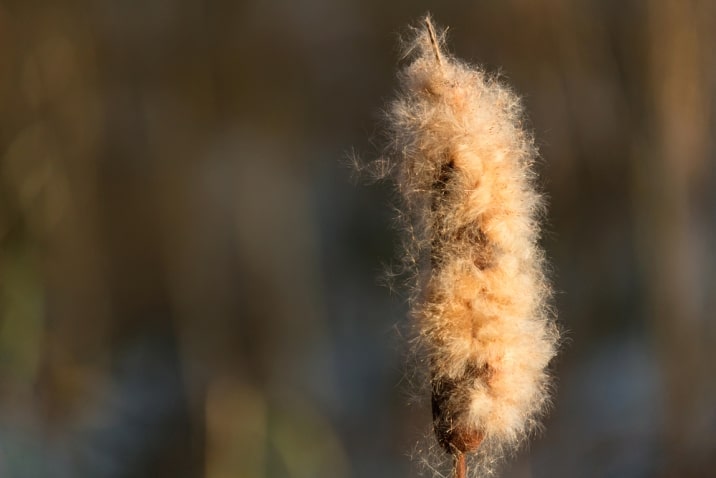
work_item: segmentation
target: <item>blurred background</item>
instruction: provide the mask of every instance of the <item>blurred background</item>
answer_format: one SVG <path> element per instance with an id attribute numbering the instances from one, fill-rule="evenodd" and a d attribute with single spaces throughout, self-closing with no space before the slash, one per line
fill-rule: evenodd
<path id="1" fill-rule="evenodd" d="M 716 3 L 709 1 L 613 1 L 521 0 L 454 2 L 348 0 L 264 1 L 208 0 L 0 0 L 0 477 L 406 477 L 420 474 L 419 442 L 431 433 L 427 397 L 411 397 L 411 367 L 406 364 L 405 295 L 380 285 L 384 265 L 396 262 L 399 237 L 392 228 L 391 187 L 355 181 L 343 161 L 352 148 L 368 159 L 376 154 L 377 118 L 396 88 L 397 34 L 427 11 L 449 29 L 448 42 L 454 54 L 502 74 L 522 96 L 541 151 L 540 179 L 551 204 L 543 243 L 552 261 L 558 313 L 568 338 L 555 365 L 558 391 L 544 432 L 502 470 L 503 477 L 716 477 L 716 180 L 714 112 L 716 108 Z"/>

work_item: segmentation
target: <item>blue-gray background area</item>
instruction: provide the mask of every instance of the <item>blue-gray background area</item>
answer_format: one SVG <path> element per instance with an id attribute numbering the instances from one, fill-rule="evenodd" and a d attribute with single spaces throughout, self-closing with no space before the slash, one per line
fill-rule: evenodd
<path id="1" fill-rule="evenodd" d="M 354 151 L 367 160 L 379 154 L 381 111 L 397 89 L 398 35 L 429 10 L 448 30 L 447 41 L 455 55 L 500 73 L 522 97 L 540 151 L 539 182 L 550 204 L 542 243 L 550 259 L 556 309 L 566 338 L 553 368 L 557 393 L 543 430 L 501 469 L 502 477 L 706 478 L 716 476 L 716 300 L 714 123 L 716 74 L 713 52 L 716 12 L 713 2 L 520 0 L 459 2 L 323 0 L 299 1 L 171 0 L 0 0 L 0 477 L 118 477 L 387 477 L 430 476 L 441 456 L 431 443 L 429 398 L 424 393 L 419 358 L 411 357 L 406 291 L 398 280 L 388 288 L 385 273 L 399 258 L 401 236 L 394 228 L 394 194 L 389 184 L 371 184 L 345 164 Z"/>

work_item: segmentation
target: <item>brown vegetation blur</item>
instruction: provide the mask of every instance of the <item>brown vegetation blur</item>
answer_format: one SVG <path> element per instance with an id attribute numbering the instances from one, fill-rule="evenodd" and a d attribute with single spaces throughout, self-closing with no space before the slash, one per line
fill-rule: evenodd
<path id="1" fill-rule="evenodd" d="M 351 147 L 370 157 L 379 110 L 396 86 L 397 33 L 430 9 L 439 23 L 450 26 L 448 41 L 456 55 L 500 71 L 523 97 L 542 154 L 541 175 L 551 205 L 544 244 L 552 261 L 558 313 L 569 338 L 557 364 L 558 394 L 544 433 L 502 473 L 506 477 L 711 477 L 716 475 L 716 259 L 716 170 L 714 145 L 716 4 L 707 1 L 571 2 L 564 0 L 451 2 L 155 0 L 0 0 L 0 477 L 413 477 L 419 470 L 407 455 L 430 427 L 426 403 L 408 407 L 411 371 L 404 368 L 405 299 L 376 284 L 383 264 L 396 258 L 388 188 L 355 184 L 341 161 Z"/>

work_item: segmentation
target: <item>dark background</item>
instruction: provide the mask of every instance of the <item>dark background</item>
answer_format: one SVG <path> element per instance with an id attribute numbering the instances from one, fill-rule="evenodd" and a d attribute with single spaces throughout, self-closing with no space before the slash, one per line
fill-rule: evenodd
<path id="1" fill-rule="evenodd" d="M 378 285 L 384 265 L 397 259 L 398 237 L 392 228 L 391 187 L 354 181 L 342 161 L 353 148 L 366 158 L 376 155 L 377 118 L 396 87 L 397 35 L 429 9 L 439 24 L 449 26 L 448 43 L 456 55 L 502 73 L 523 99 L 541 151 L 540 179 L 551 204 L 543 243 L 552 261 L 557 310 L 568 337 L 555 367 L 558 390 L 544 433 L 503 470 L 503 477 L 716 477 L 716 175 L 714 148 L 716 3 L 705 1 L 611 1 L 521 0 L 460 2 L 324 0 L 296 1 L 176 0 L 0 0 L 0 477 L 408 477 L 420 472 L 420 441 L 430 433 L 427 397 L 411 397 L 413 372 L 406 363 L 405 296 Z"/>

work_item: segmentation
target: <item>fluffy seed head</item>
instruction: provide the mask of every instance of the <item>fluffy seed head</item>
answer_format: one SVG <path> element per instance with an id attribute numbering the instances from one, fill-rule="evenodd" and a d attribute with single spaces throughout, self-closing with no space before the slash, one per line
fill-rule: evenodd
<path id="1" fill-rule="evenodd" d="M 407 255 L 416 268 L 416 293 L 411 309 L 430 374 L 435 431 L 440 445 L 455 456 L 481 449 L 506 449 L 518 444 L 534 426 L 547 401 L 548 376 L 546 369 L 557 350 L 558 334 L 548 307 L 550 288 L 543 273 L 544 258 L 539 246 L 539 216 L 544 204 L 535 189 L 533 165 L 536 153 L 531 136 L 523 129 L 520 99 L 496 79 L 446 54 L 428 18 L 407 45 L 408 65 L 399 73 L 400 91 L 388 110 L 388 146 L 383 159 L 388 162 L 408 220 Z"/>

